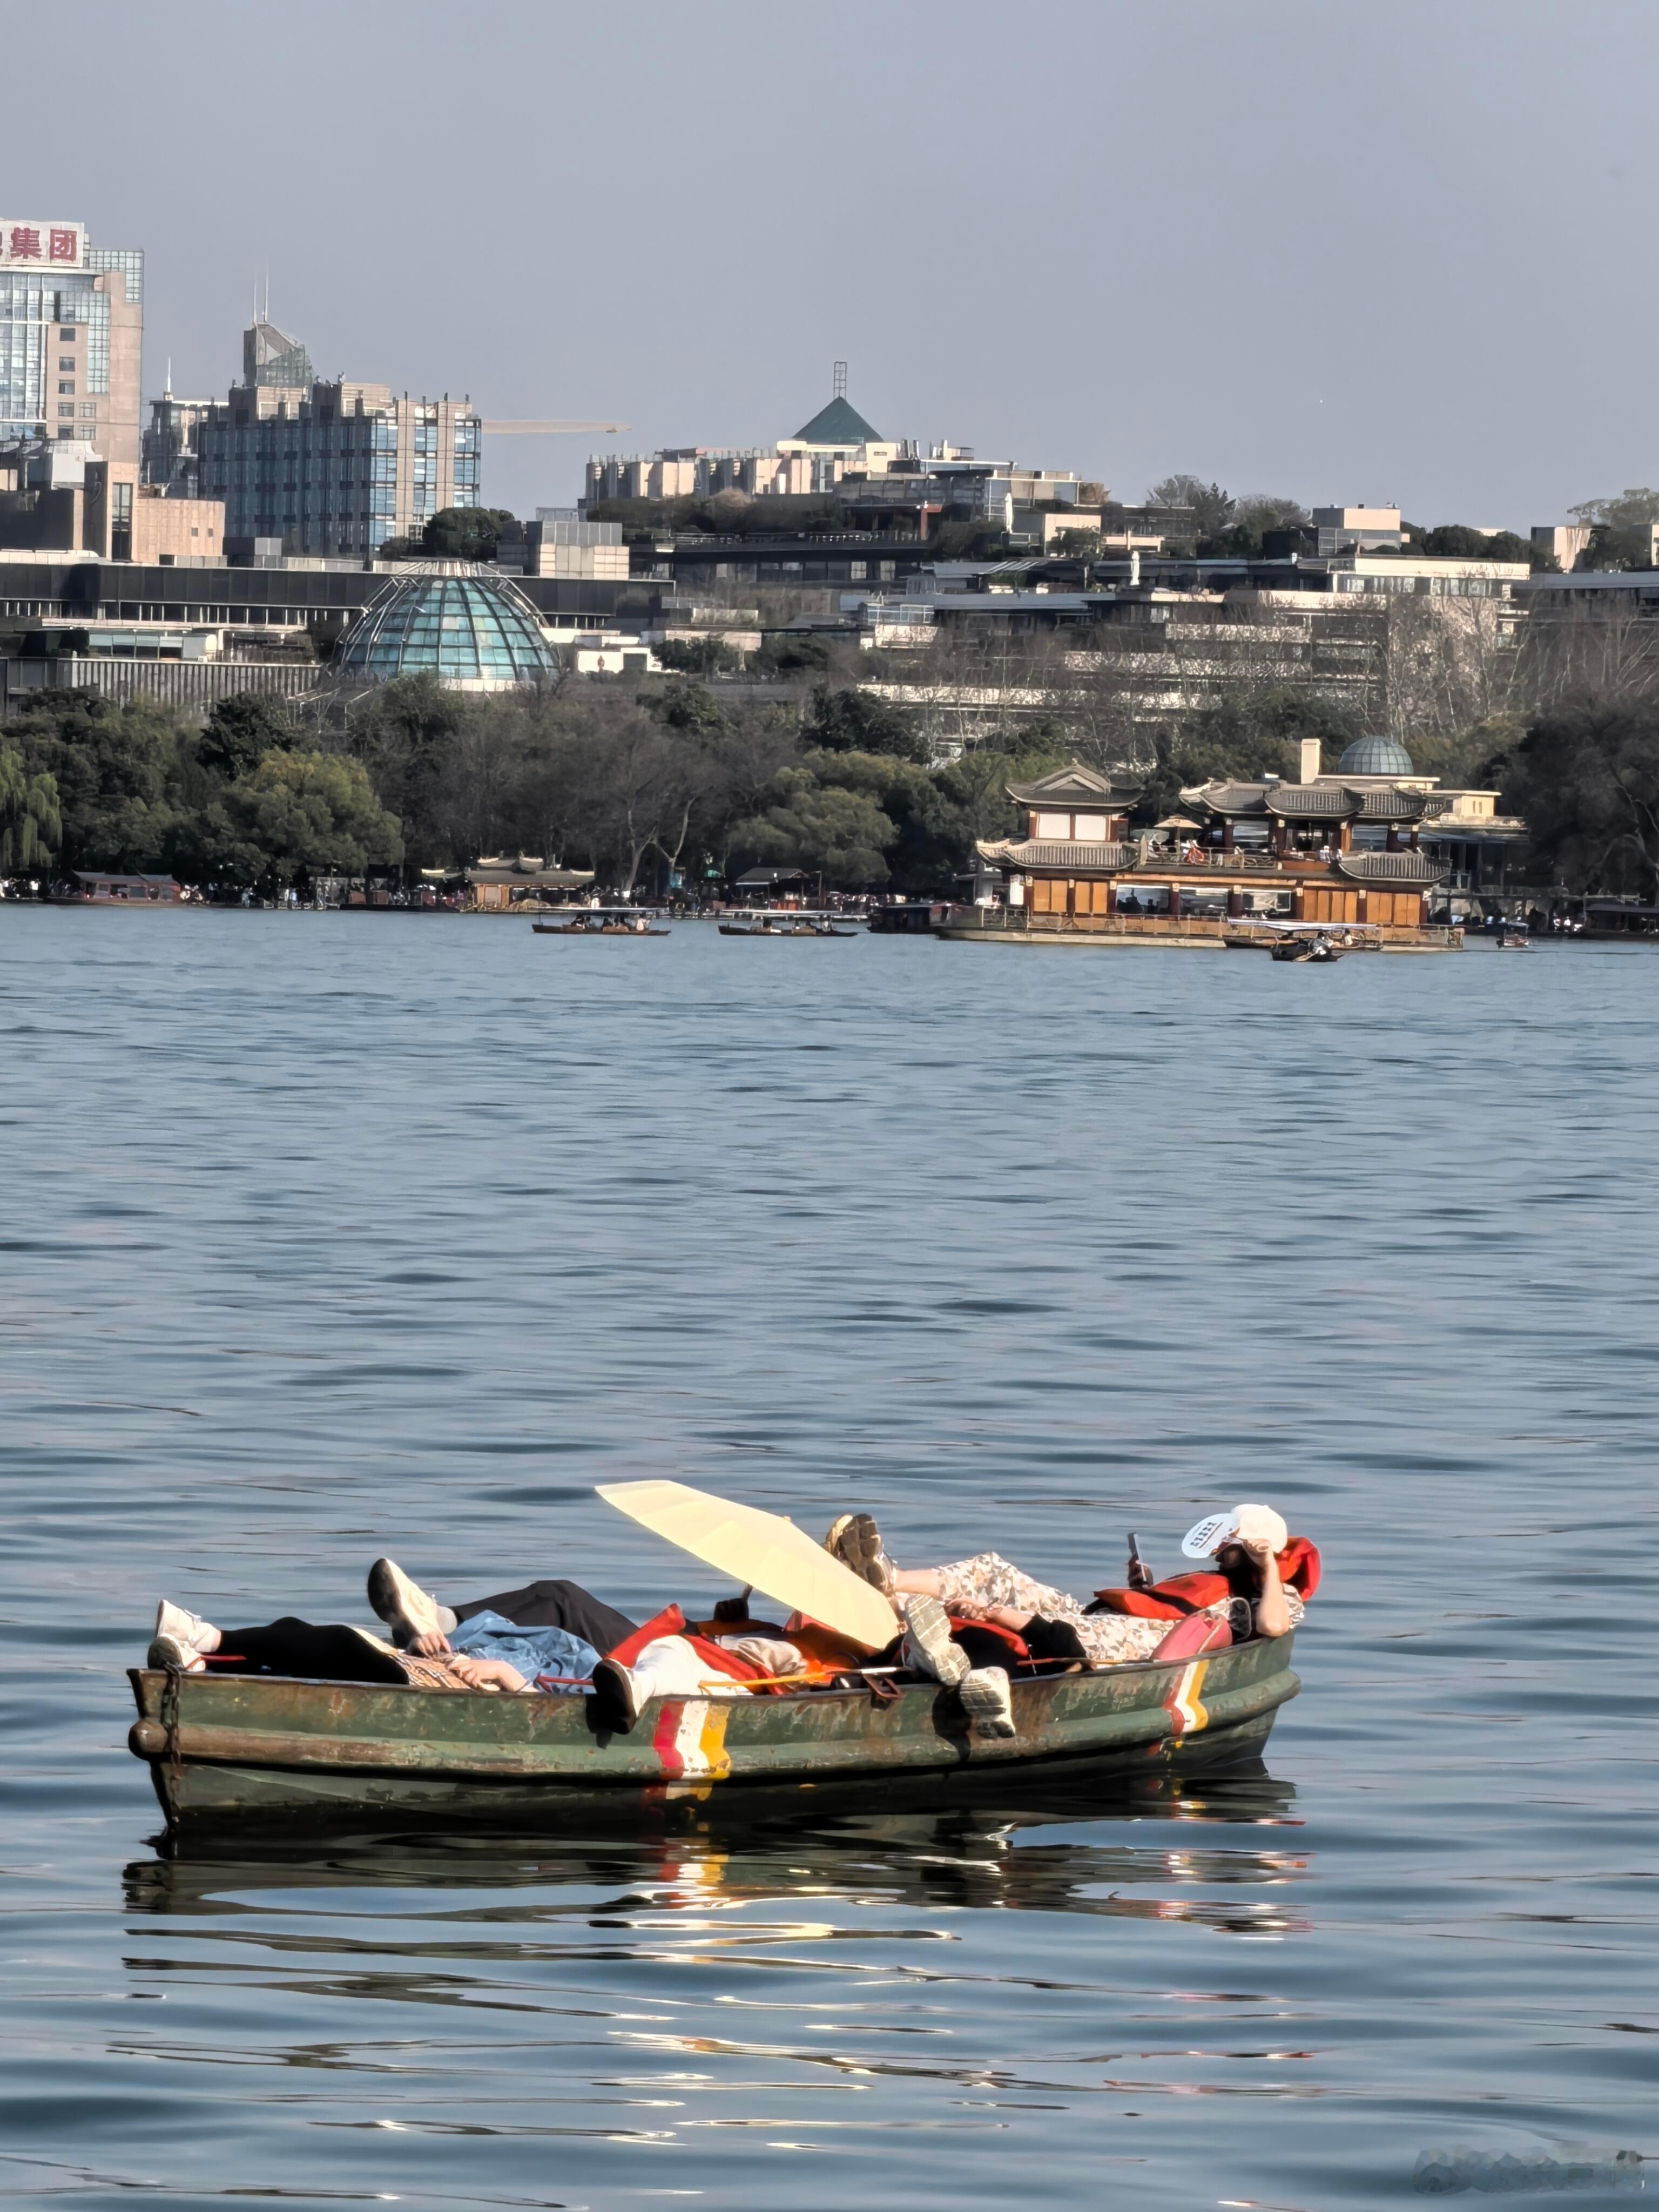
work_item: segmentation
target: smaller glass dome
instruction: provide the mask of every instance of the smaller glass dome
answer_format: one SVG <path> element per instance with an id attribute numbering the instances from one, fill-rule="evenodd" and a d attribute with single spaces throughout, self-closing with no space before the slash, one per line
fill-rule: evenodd
<path id="1" fill-rule="evenodd" d="M 1368 735 L 1349 744 L 1342 752 L 1337 766 L 1337 773 L 1387 776 L 1409 776 L 1415 774 L 1414 765 L 1406 748 L 1395 740 L 1382 735 Z"/>
<path id="2" fill-rule="evenodd" d="M 336 665 L 341 677 L 374 684 L 424 672 L 462 690 L 492 690 L 533 681 L 553 672 L 556 665 L 542 636 L 537 611 L 524 595 L 505 579 L 457 564 L 422 565 L 391 580 L 356 619 L 339 642 Z"/>

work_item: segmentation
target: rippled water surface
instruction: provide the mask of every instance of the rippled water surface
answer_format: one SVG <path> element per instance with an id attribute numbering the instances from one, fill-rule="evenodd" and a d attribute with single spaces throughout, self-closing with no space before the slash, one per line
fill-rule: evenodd
<path id="1" fill-rule="evenodd" d="M 1655 1726 L 1645 1646 L 1655 1576 L 1656 957 L 1581 945 L 1295 969 L 1254 957 L 946 946 L 927 941 L 538 940 L 520 924 L 410 916 L 7 912 L 0 915 L 0 1444 L 4 1480 L 0 2191 L 69 2206 L 137 2189 L 154 2202 L 629 2207 L 656 2197 L 794 2212 L 917 2204 L 1370 2206 L 1409 2201 L 1419 2152 L 1444 2142 L 1525 2155 L 1575 2142 L 1659 2154 Z M 730 1792 L 649 1826 L 585 1820 L 507 1839 L 428 1834 L 166 1854 L 146 1771 L 127 1754 L 128 1684 L 161 1593 L 217 1618 L 364 1618 L 363 1571 L 383 1548 L 450 1596 L 568 1571 L 626 1607 L 718 1594 L 591 1495 L 596 1480 L 675 1473 L 802 1519 L 866 1503 L 913 1562 L 993 1545 L 1072 1588 L 1118 1577 L 1128 1527 L 1163 1571 L 1201 1510 L 1265 1496 L 1324 1547 L 1328 1578 L 1297 1645 L 1304 1694 L 1280 1716 L 1261 1771 L 1138 1796 L 1059 1789 L 947 1813 L 902 1802 L 745 1815 Z"/>

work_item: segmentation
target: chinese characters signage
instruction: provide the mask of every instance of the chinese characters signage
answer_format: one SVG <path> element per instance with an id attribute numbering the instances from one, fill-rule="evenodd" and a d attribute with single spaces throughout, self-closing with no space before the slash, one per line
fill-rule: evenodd
<path id="1" fill-rule="evenodd" d="M 0 216 L 0 268 L 14 270 L 78 270 L 84 267 L 85 231 L 80 224 Z"/>

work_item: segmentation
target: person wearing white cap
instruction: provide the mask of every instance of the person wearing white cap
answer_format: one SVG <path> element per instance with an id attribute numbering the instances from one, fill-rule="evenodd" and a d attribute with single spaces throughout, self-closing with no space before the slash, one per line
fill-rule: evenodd
<path id="1" fill-rule="evenodd" d="M 981 1621 L 1022 1633 L 1035 1616 L 1073 1627 L 1090 1666 L 1121 1666 L 1127 1659 L 1149 1659 L 1170 1630 L 1170 1621 L 1094 1607 L 1045 1582 L 1037 1582 L 994 1550 L 940 1566 L 894 1566 L 868 1514 L 841 1516 L 825 1538 L 825 1547 L 888 1594 L 913 1629 L 927 1626 L 915 1603 L 932 1599 L 955 1620 Z M 1284 1588 L 1271 1552 L 1263 1567 L 1257 1549 L 1279 1534 L 1279 1547 L 1287 1541 L 1285 1525 L 1271 1506 L 1241 1506 L 1231 1513 L 1214 1513 L 1188 1535 L 1188 1558 L 1206 1558 L 1214 1547 L 1222 1547 L 1216 1570 L 1228 1579 L 1228 1595 L 1200 1609 L 1229 1620 L 1235 1636 L 1281 1637 L 1301 1619 L 1301 1602 Z M 1203 1528 L 1212 1528 L 1215 1540 L 1200 1552 L 1189 1547 Z M 937 1639 L 949 1639 L 949 1628 L 940 1620 Z M 922 1667 L 927 1665 L 927 1637 L 922 1634 Z"/>
<path id="2" fill-rule="evenodd" d="M 824 1546 L 889 1594 L 912 1626 L 927 1625 L 915 1611 L 915 1601 L 930 1599 L 957 1620 L 978 1620 L 1022 1633 L 1035 1618 L 1066 1623 L 1074 1631 L 1088 1663 L 1098 1667 L 1149 1658 L 1171 1629 L 1169 1617 L 1152 1619 L 1087 1606 L 1072 1595 L 1036 1581 L 994 1551 L 928 1569 L 898 1569 L 887 1555 L 871 1516 L 844 1515 L 831 1527 Z M 1272 1547 L 1282 1549 L 1290 1539 L 1283 1518 L 1267 1506 L 1249 1505 L 1208 1516 L 1190 1532 L 1183 1546 L 1189 1558 L 1206 1558 L 1217 1549 L 1216 1571 L 1226 1578 L 1230 1594 L 1200 1609 L 1229 1620 L 1237 1637 L 1282 1635 L 1301 1620 L 1301 1601 L 1282 1584 Z M 918 1664 L 929 1665 L 927 1639 L 924 1635 Z M 948 1642 L 948 1626 L 938 1623 L 939 1639 Z M 1206 1530 L 1212 1538 L 1199 1549 L 1194 1544 Z"/>
<path id="3" fill-rule="evenodd" d="M 1213 1557 L 1218 1571 L 1225 1575 L 1234 1596 L 1250 1602 L 1255 1632 L 1263 1637 L 1280 1636 L 1299 1623 L 1303 1610 L 1300 1598 L 1283 1586 L 1278 1559 L 1290 1541 L 1287 1523 L 1274 1509 L 1258 1504 L 1243 1504 L 1230 1510 L 1208 1515 L 1188 1531 L 1181 1546 L 1184 1555 L 1195 1560 Z"/>

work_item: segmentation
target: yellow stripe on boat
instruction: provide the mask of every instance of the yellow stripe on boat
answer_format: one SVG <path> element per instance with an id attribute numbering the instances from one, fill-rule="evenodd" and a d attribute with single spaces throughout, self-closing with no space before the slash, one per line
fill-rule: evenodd
<path id="1" fill-rule="evenodd" d="M 1177 1735 L 1200 1732 L 1207 1725 L 1209 1715 L 1200 1697 L 1208 1664 L 1207 1659 L 1199 1658 L 1188 1664 L 1178 1680 L 1171 1697 L 1169 1707 Z"/>

